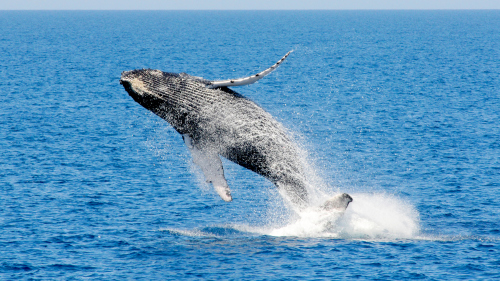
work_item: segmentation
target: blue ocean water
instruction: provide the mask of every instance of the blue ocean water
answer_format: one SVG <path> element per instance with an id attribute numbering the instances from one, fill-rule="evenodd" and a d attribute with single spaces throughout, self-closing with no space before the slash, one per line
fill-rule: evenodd
<path id="1" fill-rule="evenodd" d="M 190 11 L 163 12 L 63 11 L 1 11 L 0 22 L 0 279 L 95 279 L 112 280 L 133 279 L 295 279 L 308 280 L 353 278 L 371 280 L 432 279 L 500 279 L 500 11 Z M 321 219 L 314 213 L 296 214 L 289 210 L 274 186 L 264 178 L 224 160 L 225 173 L 235 201 L 225 204 L 199 174 L 180 136 L 168 124 L 133 101 L 118 82 L 122 71 L 148 67 L 170 72 L 181 72 L 216 80 L 248 76 L 267 68 L 292 48 L 294 52 L 277 71 L 255 84 L 233 89 L 261 105 L 287 127 L 304 153 L 314 185 L 327 195 L 347 191 L 354 199 L 344 214 L 328 228 L 320 227 Z"/>

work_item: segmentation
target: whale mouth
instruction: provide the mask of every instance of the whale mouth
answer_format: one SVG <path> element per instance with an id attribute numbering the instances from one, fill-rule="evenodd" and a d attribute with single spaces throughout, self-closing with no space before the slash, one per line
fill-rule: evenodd
<path id="1" fill-rule="evenodd" d="M 123 78 L 120 79 L 120 84 L 124 87 L 126 91 L 131 97 L 135 97 L 138 96 L 138 93 L 134 91 L 132 87 L 132 83 L 128 80 Z"/>
<path id="2" fill-rule="evenodd" d="M 120 82 L 119 80 L 120 84 L 121 84 L 125 86 L 125 83 L 129 83 L 130 85 L 130 80 L 136 78 L 136 75 L 134 75 L 134 71 L 133 70 L 131 71 L 124 71 L 121 73 Z"/>
<path id="3" fill-rule="evenodd" d="M 143 98 L 148 96 L 152 94 L 152 92 L 148 90 L 142 79 L 142 75 L 143 71 L 142 72 L 135 70 L 130 71 L 123 71 L 120 79 L 120 82 L 131 97 L 137 102 L 141 104 L 141 100 L 138 100 L 138 98 Z"/>
<path id="4" fill-rule="evenodd" d="M 130 87 L 130 83 L 129 81 L 124 79 L 125 78 L 121 78 L 119 82 L 121 82 L 119 83 L 125 87 L 128 87 L 126 86 Z"/>
<path id="5" fill-rule="evenodd" d="M 131 90 L 131 81 L 129 79 L 130 74 L 132 74 L 132 71 L 123 71 L 120 78 L 119 82 L 122 86 L 123 85 L 126 90 L 130 94 L 129 90 Z"/>

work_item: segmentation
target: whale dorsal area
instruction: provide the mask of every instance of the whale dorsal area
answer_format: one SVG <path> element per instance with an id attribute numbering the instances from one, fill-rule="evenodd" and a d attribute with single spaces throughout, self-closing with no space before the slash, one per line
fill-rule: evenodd
<path id="1" fill-rule="evenodd" d="M 214 153 L 197 148 L 193 143 L 192 139 L 189 134 L 183 134 L 182 136 L 186 145 L 190 151 L 194 163 L 201 168 L 202 171 L 207 182 L 212 184 L 214 188 L 219 195 L 224 201 L 228 202 L 232 201 L 231 192 L 229 188 L 226 180 L 224 176 L 224 172 L 222 164 L 220 157 L 217 153 Z"/>

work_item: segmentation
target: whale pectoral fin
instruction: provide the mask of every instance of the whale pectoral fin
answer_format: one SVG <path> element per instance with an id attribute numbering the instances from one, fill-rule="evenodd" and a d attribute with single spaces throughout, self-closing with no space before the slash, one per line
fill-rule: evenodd
<path id="1" fill-rule="evenodd" d="M 332 210 L 339 211 L 343 211 L 348 207 L 349 203 L 353 201 L 352 197 L 346 193 L 345 193 L 338 195 L 331 198 L 321 205 L 320 209 L 328 211 Z"/>
<path id="2" fill-rule="evenodd" d="M 207 84 L 207 88 L 213 89 L 216 88 L 228 86 L 239 86 L 248 85 L 256 82 L 264 77 L 276 69 L 289 55 L 292 51 L 290 51 L 276 63 L 267 69 L 261 72 L 251 76 L 237 79 L 232 79 L 217 81 L 211 81 Z"/>
<path id="3" fill-rule="evenodd" d="M 232 201 L 231 192 L 229 188 L 226 180 L 224 176 L 224 172 L 221 159 L 218 154 L 206 152 L 197 148 L 193 145 L 192 140 L 190 136 L 184 133 L 183 138 L 186 145 L 190 151 L 193 159 L 193 162 L 200 167 L 204 175 L 207 182 L 212 184 L 214 188 L 219 195 L 224 201 L 228 202 Z"/>

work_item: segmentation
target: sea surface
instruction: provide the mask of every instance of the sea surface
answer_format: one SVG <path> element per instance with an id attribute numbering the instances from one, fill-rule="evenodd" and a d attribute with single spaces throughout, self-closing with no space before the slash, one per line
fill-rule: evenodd
<path id="1" fill-rule="evenodd" d="M 500 278 L 500 11 L 0 11 L 0 280 L 40 279 L 79 280 L 190 280 L 405 280 L 492 280 Z M 255 84 L 232 89 L 256 102 L 283 124 L 302 151 L 301 155 L 308 172 L 308 181 L 325 199 L 344 191 L 354 198 L 344 214 L 331 219 L 313 211 L 293 212 L 270 181 L 224 159 L 225 172 L 234 200 L 230 203 L 223 202 L 195 166 L 181 137 L 169 124 L 134 102 L 119 83 L 121 71 L 150 68 L 219 80 L 249 76 L 270 66 L 292 49 L 291 55 L 275 72 Z"/>

